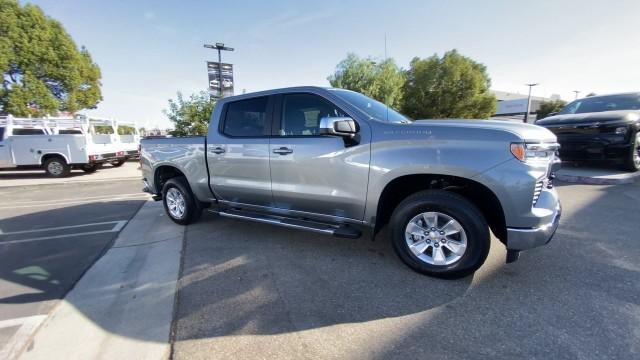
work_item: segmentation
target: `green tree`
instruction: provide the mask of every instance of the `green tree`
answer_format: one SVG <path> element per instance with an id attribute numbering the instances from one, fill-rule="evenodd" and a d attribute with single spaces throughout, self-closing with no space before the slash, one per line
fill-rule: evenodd
<path id="1" fill-rule="evenodd" d="M 404 100 L 402 108 L 403 113 L 415 119 L 426 118 L 487 118 L 496 112 L 496 97 L 489 92 L 490 80 L 484 65 L 460 54 L 455 49 L 447 52 L 441 58 L 436 55 L 423 59 L 416 57 L 411 61 L 404 87 Z"/>
<path id="2" fill-rule="evenodd" d="M 354 54 L 350 53 L 347 57 L 338 64 L 334 73 L 327 78 L 332 87 L 347 89 L 362 93 L 386 104 L 394 108 L 399 108 L 402 100 L 402 87 L 405 81 L 405 76 L 401 69 L 396 65 L 393 59 L 389 59 L 379 62 L 370 57 L 366 58 L 361 58 Z"/>
<path id="3" fill-rule="evenodd" d="M 17 0 L 0 0 L 0 72 L 3 76 L 0 91 L 0 111 L 20 116 L 55 114 L 59 111 L 74 112 L 81 109 L 94 108 L 101 99 L 100 80 L 101 74 L 97 65 L 93 62 L 89 53 L 84 47 L 79 49 L 60 23 L 44 14 L 40 8 L 30 4 L 20 5 Z"/>
<path id="4" fill-rule="evenodd" d="M 567 103 L 564 101 L 559 99 L 557 100 L 542 101 L 539 108 L 536 113 L 537 115 L 536 119 L 541 119 L 547 117 L 551 113 L 557 112 L 561 110 Z"/>
<path id="5" fill-rule="evenodd" d="M 165 114 L 174 125 L 174 130 L 170 133 L 175 136 L 199 135 L 203 135 L 207 134 L 208 124 L 215 104 L 215 100 L 211 99 L 207 92 L 203 91 L 192 95 L 185 101 L 181 92 L 177 92 L 177 99 L 170 99 L 168 109 L 163 110 Z"/>

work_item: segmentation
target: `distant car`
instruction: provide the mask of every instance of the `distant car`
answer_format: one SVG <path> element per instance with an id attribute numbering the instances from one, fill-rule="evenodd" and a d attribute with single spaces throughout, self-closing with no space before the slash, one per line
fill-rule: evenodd
<path id="1" fill-rule="evenodd" d="M 587 97 L 570 103 L 557 113 L 551 113 L 552 116 L 537 120 L 535 124 L 547 128 L 556 135 L 561 146 L 559 151 L 562 160 L 577 161 L 602 160 L 619 164 L 623 169 L 634 172 L 640 170 L 640 92 Z"/>
<path id="2" fill-rule="evenodd" d="M 210 87 L 214 87 L 215 88 L 219 87 L 219 83 L 220 84 L 218 79 L 214 79 L 210 81 Z"/>
<path id="3" fill-rule="evenodd" d="M 222 84 L 224 88 L 229 88 L 233 86 L 233 82 L 229 79 L 225 78 L 224 80 L 223 78 Z"/>

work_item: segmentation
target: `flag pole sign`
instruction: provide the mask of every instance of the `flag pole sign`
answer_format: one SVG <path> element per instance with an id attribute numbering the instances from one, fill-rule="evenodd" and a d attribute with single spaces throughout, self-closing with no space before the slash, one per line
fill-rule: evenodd
<path id="1" fill-rule="evenodd" d="M 209 83 L 209 92 L 210 96 L 218 98 L 223 97 L 234 95 L 233 64 L 223 63 L 219 64 L 218 62 L 207 62 L 208 77 Z"/>

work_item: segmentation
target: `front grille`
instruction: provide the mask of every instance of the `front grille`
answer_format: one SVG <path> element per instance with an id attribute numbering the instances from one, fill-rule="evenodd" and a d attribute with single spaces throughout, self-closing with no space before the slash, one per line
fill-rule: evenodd
<path id="1" fill-rule="evenodd" d="M 535 206 L 539 198 L 545 183 L 544 179 L 541 179 L 536 182 L 533 194 L 533 206 Z"/>

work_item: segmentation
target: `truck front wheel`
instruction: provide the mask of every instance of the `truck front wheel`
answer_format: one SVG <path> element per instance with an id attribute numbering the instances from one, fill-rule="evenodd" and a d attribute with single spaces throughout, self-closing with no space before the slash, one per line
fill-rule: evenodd
<path id="1" fill-rule="evenodd" d="M 188 186 L 185 178 L 181 177 L 174 177 L 167 181 L 163 187 L 162 193 L 163 197 L 163 204 L 166 212 L 173 222 L 182 225 L 187 225 L 196 220 L 201 215 L 202 209 L 197 205 L 193 195 Z"/>
<path id="2" fill-rule="evenodd" d="M 393 236 L 392 240 L 395 251 L 402 261 L 417 272 L 431 276 L 450 279 L 464 277 L 476 271 L 485 262 L 490 246 L 490 237 L 489 228 L 483 215 L 473 204 L 458 194 L 441 190 L 429 190 L 416 193 L 408 197 L 399 204 L 392 215 L 390 223 Z"/>
<path id="3" fill-rule="evenodd" d="M 69 175 L 71 171 L 71 166 L 67 164 L 63 157 L 56 156 L 55 157 L 51 157 L 45 160 L 44 164 L 44 169 L 47 175 L 51 177 L 65 177 Z"/>

